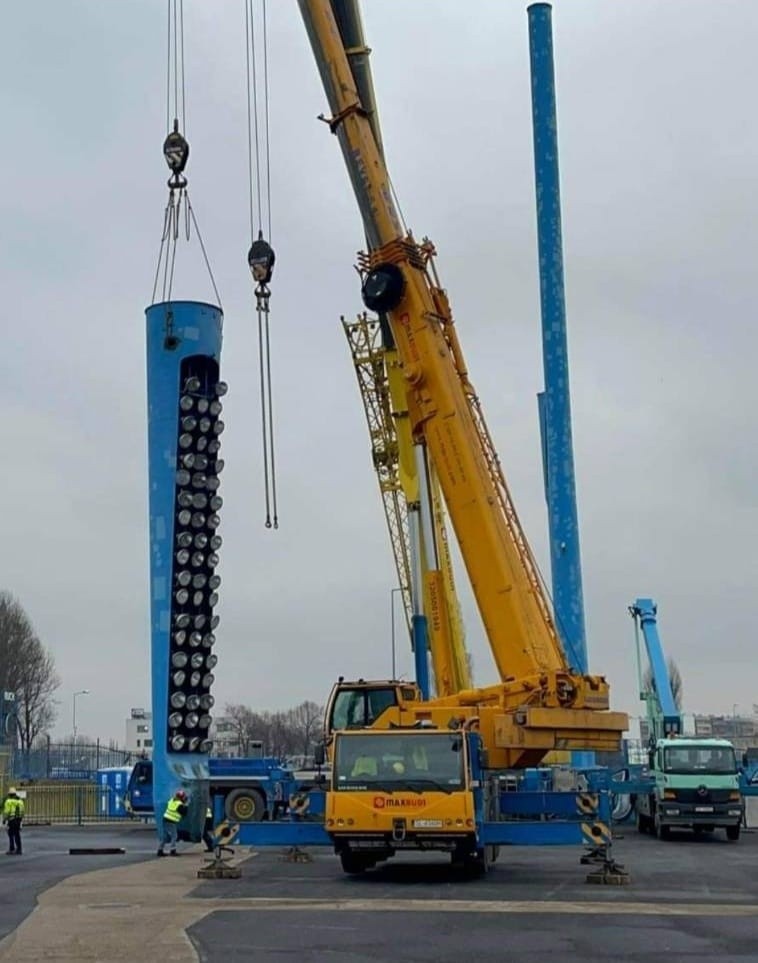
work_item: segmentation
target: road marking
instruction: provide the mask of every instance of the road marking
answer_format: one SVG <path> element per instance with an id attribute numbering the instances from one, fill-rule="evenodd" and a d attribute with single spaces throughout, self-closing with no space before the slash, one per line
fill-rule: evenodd
<path id="1" fill-rule="evenodd" d="M 719 903 L 668 903 L 534 900 L 526 901 L 417 899 L 342 899 L 334 900 L 314 898 L 264 897 L 210 900 L 215 911 L 235 910 L 301 911 L 305 910 L 371 912 L 455 912 L 504 914 L 607 915 L 691 916 L 714 917 L 732 916 L 741 917 L 758 916 L 758 904 Z"/>

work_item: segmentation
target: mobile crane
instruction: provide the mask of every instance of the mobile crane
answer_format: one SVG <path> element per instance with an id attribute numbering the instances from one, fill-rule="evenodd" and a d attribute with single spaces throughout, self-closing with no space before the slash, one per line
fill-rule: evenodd
<path id="1" fill-rule="evenodd" d="M 649 756 L 649 786 L 636 797 L 637 826 L 641 833 L 652 832 L 662 839 L 669 838 L 671 828 L 690 828 L 697 833 L 723 827 L 729 840 L 738 840 L 744 812 L 734 747 L 725 739 L 684 738 L 681 712 L 676 701 L 657 626 L 657 606 L 651 598 L 637 598 L 629 610 L 634 620 L 640 681 L 640 697 L 646 704 L 650 733 Z M 639 637 L 641 631 L 650 667 L 650 684 L 646 685 L 641 668 Z"/>
<path id="2" fill-rule="evenodd" d="M 553 749 L 617 750 L 628 716 L 608 711 L 609 690 L 605 678 L 577 672 L 567 663 L 530 548 L 522 530 L 463 357 L 446 294 L 436 274 L 432 242 L 419 242 L 401 226 L 371 109 L 363 103 L 358 87 L 370 85 L 365 45 L 345 36 L 346 12 L 357 23 L 357 6 L 344 0 L 298 0 L 330 106 L 331 117 L 323 118 L 339 140 L 362 217 L 369 252 L 358 257 L 364 305 L 387 325 L 402 382 L 420 485 L 435 473 L 476 598 L 499 675 L 498 683 L 482 688 L 451 686 L 452 691 L 428 698 L 423 684 L 339 680 L 327 706 L 326 733 L 332 768 L 323 824 L 249 827 L 243 840 L 257 843 L 332 842 L 347 873 L 359 872 L 405 848 L 434 849 L 450 852 L 454 860 L 484 869 L 503 843 L 588 841 L 602 848 L 610 838 L 607 794 L 535 792 L 540 801 L 504 791 L 508 771 L 536 765 Z M 455 659 L 449 648 L 432 659 L 435 665 Z M 449 637 L 429 635 L 431 645 L 449 646 Z M 359 53 L 361 80 L 352 71 Z M 424 637 L 414 632 L 414 645 L 424 644 Z M 417 671 L 425 665 L 416 650 Z"/>
<path id="3" fill-rule="evenodd" d="M 608 713 L 608 686 L 603 677 L 575 674 L 566 662 L 530 548 L 522 530 L 462 354 L 447 297 L 434 270 L 434 247 L 428 239 L 420 243 L 403 230 L 392 196 L 386 167 L 361 100 L 329 0 L 300 0 L 301 9 L 332 112 L 327 124 L 339 140 L 357 199 L 370 249 L 360 260 L 363 299 L 368 309 L 386 315 L 402 368 L 412 435 L 435 469 L 500 676 L 497 685 L 464 690 L 431 700 L 404 699 L 403 686 L 394 686 L 392 702 L 397 703 L 383 714 L 385 724 L 413 724 L 420 720 L 447 723 L 453 708 L 464 718 L 478 717 L 479 730 L 493 755 L 492 765 L 503 767 L 534 764 L 558 742 L 561 748 L 616 748 L 625 720 L 624 714 Z M 345 683 L 329 704 L 332 717 L 345 690 Z"/>

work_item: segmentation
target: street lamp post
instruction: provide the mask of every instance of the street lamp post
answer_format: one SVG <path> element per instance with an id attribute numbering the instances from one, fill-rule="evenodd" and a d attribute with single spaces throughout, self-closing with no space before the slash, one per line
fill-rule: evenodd
<path id="1" fill-rule="evenodd" d="M 74 692 L 73 697 L 73 742 L 75 746 L 77 733 L 76 716 L 76 700 L 79 695 L 88 694 L 90 690 L 85 689 Z"/>
<path id="2" fill-rule="evenodd" d="M 734 703 L 732 707 L 733 735 L 733 741 L 736 742 L 738 733 L 737 732 L 737 713 L 738 704 Z"/>
<path id="3" fill-rule="evenodd" d="M 396 646 L 395 623 L 395 605 L 394 601 L 396 593 L 401 593 L 402 589 L 398 587 L 391 589 L 391 646 L 392 668 L 392 680 L 396 679 Z"/>

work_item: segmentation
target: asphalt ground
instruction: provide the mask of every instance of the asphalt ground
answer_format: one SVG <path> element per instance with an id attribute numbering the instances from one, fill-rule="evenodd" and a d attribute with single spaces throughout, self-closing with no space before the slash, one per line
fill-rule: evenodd
<path id="1" fill-rule="evenodd" d="M 543 962 L 548 953 L 552 963 L 637 963 L 663 957 L 668 963 L 712 961 L 758 961 L 758 833 L 748 832 L 736 843 L 727 843 L 721 833 L 696 839 L 684 833 L 667 843 L 625 829 L 614 845 L 614 855 L 632 874 L 629 887 L 587 885 L 576 848 L 505 848 L 488 877 L 472 881 L 454 872 L 444 857 L 401 857 L 358 878 L 345 877 L 333 855 L 312 849 L 310 862 L 289 862 L 280 851 L 237 852 L 242 879 L 198 882 L 196 874 L 203 861 L 200 847 L 186 847 L 180 860 L 156 860 L 153 829 L 113 827 L 27 829 L 24 857 L 0 857 L 0 937 L 17 927 L 0 948 L 0 960 L 134 961 L 253 961 L 257 963 L 415 963 L 460 961 L 470 954 L 478 961 L 512 960 L 516 963 Z M 70 846 L 124 846 L 126 854 L 118 856 L 68 856 Z"/>
<path id="2" fill-rule="evenodd" d="M 346 878 L 334 857 L 312 851 L 313 863 L 286 863 L 279 854 L 259 854 L 245 863 L 241 880 L 203 883 L 192 892 L 193 898 L 231 901 L 235 908 L 214 910 L 187 931 L 203 963 L 230 961 L 325 963 L 448 963 L 473 955 L 477 961 L 513 960 L 522 963 L 561 961 L 646 963 L 654 957 L 665 957 L 668 963 L 704 961 L 755 963 L 758 959 L 758 833 L 746 833 L 738 843 L 728 843 L 721 833 L 695 838 L 683 833 L 668 842 L 640 836 L 630 827 L 614 844 L 614 856 L 631 874 L 630 886 L 599 886 L 586 883 L 587 867 L 579 865 L 577 850 L 562 848 L 505 848 L 488 876 L 474 881 L 455 873 L 443 857 L 401 857 L 360 877 Z"/>
<path id="3" fill-rule="evenodd" d="M 22 836 L 24 853 L 21 857 L 4 855 L 8 838 L 3 830 L 0 853 L 0 940 L 13 931 L 34 908 L 39 895 L 53 885 L 70 876 L 91 870 L 127 864 L 153 857 L 157 848 L 154 828 L 136 824 L 125 826 L 118 824 L 100 826 L 65 826 L 24 828 Z M 78 847 L 124 848 L 127 852 L 122 855 L 69 856 L 69 849 Z"/>

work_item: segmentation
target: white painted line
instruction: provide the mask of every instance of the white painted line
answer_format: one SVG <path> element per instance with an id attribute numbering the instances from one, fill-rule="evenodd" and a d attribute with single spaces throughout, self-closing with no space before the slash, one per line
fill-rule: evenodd
<path id="1" fill-rule="evenodd" d="M 248 910 L 301 911 L 311 909 L 323 911 L 384 912 L 456 912 L 510 914 L 601 915 L 700 916 L 714 917 L 727 916 L 749 917 L 758 916 L 758 904 L 718 903 L 670 903 L 532 900 L 527 901 L 417 899 L 352 899 L 334 900 L 313 898 L 265 897 L 253 897 L 244 899 L 212 900 L 214 910 Z"/>

